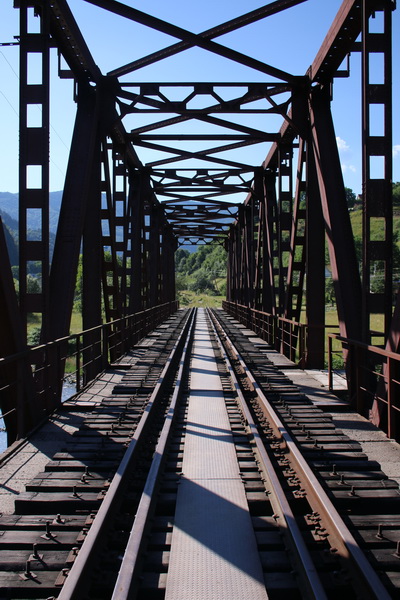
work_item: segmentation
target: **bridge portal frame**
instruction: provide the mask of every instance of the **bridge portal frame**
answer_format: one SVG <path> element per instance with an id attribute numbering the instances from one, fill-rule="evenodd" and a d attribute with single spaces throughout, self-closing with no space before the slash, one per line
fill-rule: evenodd
<path id="1" fill-rule="evenodd" d="M 369 341 L 371 315 L 378 310 L 385 315 L 385 333 L 392 341 L 400 338 L 398 319 L 391 320 L 392 304 L 391 88 L 391 14 L 395 6 L 394 0 L 344 0 L 320 50 L 305 76 L 297 77 L 214 42 L 216 37 L 305 0 L 279 0 L 253 12 L 197 35 L 112 0 L 88 0 L 90 3 L 178 38 L 179 43 L 102 76 L 65 0 L 18 0 L 21 16 L 21 80 L 20 247 L 21 265 L 20 312 L 24 329 L 29 311 L 41 313 L 43 342 L 68 336 L 82 239 L 84 279 L 82 302 L 84 327 L 92 329 L 101 324 L 102 298 L 108 319 L 115 319 L 175 299 L 173 254 L 177 244 L 174 227 L 167 222 L 167 211 L 176 215 L 177 204 L 164 208 L 156 198 L 155 188 L 168 195 L 173 186 L 157 177 L 157 170 L 170 163 L 196 157 L 227 169 L 227 174 L 243 172 L 243 164 L 213 155 L 265 140 L 273 141 L 271 150 L 262 165 L 253 168 L 254 180 L 225 245 L 229 251 L 228 300 L 287 319 L 299 318 L 302 308 L 304 281 L 308 330 L 307 367 L 323 365 L 324 297 L 323 250 L 326 233 L 342 337 Z M 173 104 L 160 95 L 160 84 L 139 84 L 141 100 L 160 113 L 175 111 L 174 124 L 191 118 L 234 129 L 222 146 L 196 153 L 168 149 L 173 157 L 142 166 L 133 145 L 165 151 L 167 146 L 154 143 L 172 141 L 175 136 L 149 133 L 165 125 L 166 121 L 127 133 L 122 123 L 123 115 L 136 110 L 133 92 L 117 78 L 194 45 L 283 81 L 278 84 L 266 84 L 261 91 L 271 106 L 265 112 L 283 115 L 284 125 L 276 135 L 229 123 L 211 112 L 246 112 L 245 104 L 260 96 L 260 87 L 247 83 L 247 91 L 230 104 L 221 100 L 194 117 L 186 101 Z M 363 68 L 363 199 L 364 221 L 362 280 L 359 275 L 330 107 L 333 78 L 347 74 L 340 69 L 344 60 L 353 51 L 361 51 Z M 69 69 L 59 68 L 60 76 L 74 78 L 77 113 L 51 270 L 48 252 L 49 224 L 48 147 L 49 50 L 55 45 Z M 176 173 L 171 177 L 181 186 L 203 183 L 201 199 L 211 205 L 218 193 L 225 194 L 221 179 L 213 178 L 209 168 L 205 177 L 198 172 L 191 182 Z M 40 292 L 33 295 L 26 290 L 29 261 L 41 261 L 42 285 Z M 196 229 L 201 240 L 226 234 L 226 229 L 215 221 L 204 219 Z M 384 292 L 377 294 L 371 291 L 371 269 L 377 259 L 385 264 Z M 41 210 L 42 228 L 40 241 L 28 239 L 29 210 Z M 382 84 L 370 81 L 370 59 L 375 52 L 383 56 L 384 79 Z M 42 74 L 41 83 L 29 83 L 28 59 L 30 52 L 40 55 Z M 382 136 L 371 135 L 371 112 L 376 104 L 384 114 Z M 41 127 L 30 127 L 27 118 L 31 102 L 42 104 L 43 114 Z M 372 219 L 382 219 L 385 237 L 377 243 L 369 234 Z M 215 84 L 194 83 L 192 95 L 208 93 L 215 97 Z M 35 10 L 40 20 L 40 34 L 29 31 L 28 11 Z M 377 34 L 369 27 L 373 13 L 383 14 L 384 28 Z M 32 166 L 40 169 L 40 185 L 32 189 L 26 176 Z M 383 161 L 383 177 L 376 178 L 370 167 L 375 157 Z M 290 100 L 276 105 L 273 96 L 285 90 L 291 94 Z M 188 220 L 180 219 L 181 232 L 189 239 Z M 298 153 L 298 175 L 293 182 L 293 156 Z M 250 184 L 242 179 L 235 189 L 241 190 Z"/>

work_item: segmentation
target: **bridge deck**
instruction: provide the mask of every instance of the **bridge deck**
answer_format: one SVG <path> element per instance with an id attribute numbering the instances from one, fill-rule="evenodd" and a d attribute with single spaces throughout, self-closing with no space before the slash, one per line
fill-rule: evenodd
<path id="1" fill-rule="evenodd" d="M 14 502 L 25 489 L 25 485 L 41 471 L 49 460 L 64 448 L 91 408 L 110 395 L 113 387 L 121 381 L 126 371 L 126 365 L 134 365 L 139 358 L 141 350 L 155 343 L 166 325 L 161 325 L 122 360 L 122 368 L 110 368 L 99 377 L 89 388 L 68 402 L 69 408 L 53 415 L 49 421 L 26 440 L 16 443 L 14 447 L 0 455 L 0 513 L 11 515 L 14 511 Z M 400 445 L 392 440 L 387 439 L 385 435 L 365 419 L 357 414 L 349 411 L 337 397 L 329 393 L 326 386 L 319 379 L 322 373 L 305 373 L 295 368 L 294 364 L 274 350 L 269 350 L 264 342 L 253 332 L 236 323 L 240 328 L 257 347 L 262 345 L 267 351 L 268 358 L 287 374 L 290 379 L 305 392 L 312 402 L 321 406 L 333 416 L 333 422 L 351 438 L 359 442 L 370 459 L 380 462 L 383 471 L 391 478 L 400 483 Z"/>
<path id="2" fill-rule="evenodd" d="M 188 425 L 186 429 L 182 469 L 183 475 L 178 489 L 177 502 L 166 591 L 166 600 L 185 600 L 189 598 L 239 600 L 248 598 L 267 599 L 259 556 L 236 454 L 217 366 L 203 310 L 199 310 L 196 327 L 191 368 L 191 384 L 188 405 Z"/>

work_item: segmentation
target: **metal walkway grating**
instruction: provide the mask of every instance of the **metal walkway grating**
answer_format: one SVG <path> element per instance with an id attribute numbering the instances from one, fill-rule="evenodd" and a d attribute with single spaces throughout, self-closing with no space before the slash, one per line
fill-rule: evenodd
<path id="1" fill-rule="evenodd" d="M 225 600 L 267 599 L 256 542 L 234 447 L 216 363 L 203 311 L 199 311 L 194 342 L 191 383 L 188 412 L 188 419 L 183 458 L 183 475 L 179 487 L 165 600 Z"/>

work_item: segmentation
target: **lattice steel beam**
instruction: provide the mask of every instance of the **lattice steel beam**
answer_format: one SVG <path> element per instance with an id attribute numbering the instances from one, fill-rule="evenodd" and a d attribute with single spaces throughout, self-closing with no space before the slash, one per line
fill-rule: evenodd
<path id="1" fill-rule="evenodd" d="M 20 5 L 20 102 L 19 111 L 20 121 L 19 154 L 19 251 L 20 310 L 26 332 L 28 313 L 37 313 L 41 315 L 43 340 L 49 339 L 49 162 L 50 145 L 49 132 L 49 53 L 50 46 L 49 31 L 49 12 L 42 6 L 40 21 L 40 33 L 29 32 L 28 10 L 33 4 L 28 0 L 21 0 Z M 39 290 L 34 293 L 28 291 L 28 279 L 30 268 L 35 262 L 40 264 Z M 29 59 L 33 54 L 40 57 L 40 74 L 35 80 L 41 83 L 30 83 Z M 30 236 L 30 219 L 34 216 L 40 216 L 40 240 L 33 240 Z M 41 125 L 32 124 L 32 109 L 35 105 L 41 108 Z"/>
<path id="2" fill-rule="evenodd" d="M 295 81 L 296 77 L 282 70 L 276 68 L 212 41 L 211 38 L 199 34 L 195 34 L 182 28 L 140 11 L 115 0 L 84 0 L 90 3 L 110 11 L 121 16 L 181 40 L 189 47 L 197 46 L 211 52 L 270 76 L 275 77 L 284 81 Z M 131 71 L 133 69 L 124 70 L 120 69 L 117 73 L 113 71 L 113 75 L 117 74 L 121 75 Z"/>

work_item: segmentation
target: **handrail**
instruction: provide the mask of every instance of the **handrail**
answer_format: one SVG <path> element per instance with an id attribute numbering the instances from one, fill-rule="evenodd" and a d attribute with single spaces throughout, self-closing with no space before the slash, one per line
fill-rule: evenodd
<path id="1" fill-rule="evenodd" d="M 76 392 L 80 391 L 111 363 L 123 356 L 130 346 L 136 343 L 177 309 L 179 305 L 176 300 L 155 306 L 49 342 L 28 348 L 15 354 L 0 358 L 0 406 L 5 412 L 1 415 L 5 420 L 9 444 L 24 436 L 61 404 L 62 387 L 67 377 L 75 377 Z M 72 362 L 70 372 L 65 376 L 65 368 L 67 361 Z M 31 386 L 27 394 L 27 385 Z"/>
<path id="2" fill-rule="evenodd" d="M 291 360 L 298 363 L 301 366 L 305 364 L 308 327 L 306 324 L 280 316 L 271 314 L 251 307 L 228 301 L 223 301 L 223 308 L 229 313 L 255 332 L 262 338 Z"/>
<path id="3" fill-rule="evenodd" d="M 328 383 L 330 391 L 334 391 L 333 382 L 332 351 L 332 341 L 336 340 L 342 343 L 348 353 L 352 370 L 350 385 L 353 391 L 358 412 L 365 415 L 367 409 L 369 409 L 372 401 L 382 407 L 386 407 L 387 415 L 387 435 L 391 438 L 398 438 L 398 434 L 396 424 L 400 415 L 400 354 L 356 340 L 350 339 L 337 334 L 329 333 L 328 338 Z M 378 372 L 376 366 L 377 362 L 382 364 L 382 372 Z"/>

